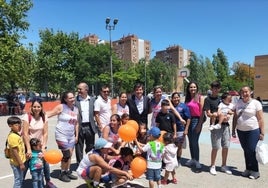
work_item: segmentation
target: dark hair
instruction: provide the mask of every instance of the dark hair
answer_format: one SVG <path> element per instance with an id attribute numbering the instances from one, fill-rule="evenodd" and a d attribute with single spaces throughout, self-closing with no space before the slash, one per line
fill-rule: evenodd
<path id="1" fill-rule="evenodd" d="M 143 84 L 139 83 L 136 83 L 134 86 L 134 91 L 138 88 L 142 87 L 143 90 L 144 88 Z"/>
<path id="2" fill-rule="evenodd" d="M 32 108 L 35 102 L 39 103 L 41 107 L 41 110 L 39 114 L 40 116 L 43 120 L 44 122 L 45 118 L 45 114 L 43 110 L 43 107 L 42 100 L 38 99 L 39 98 L 35 98 L 32 100 L 31 107 L 31 115 L 33 115 L 33 111 Z"/>
<path id="3" fill-rule="evenodd" d="M 214 81 L 210 84 L 211 88 L 221 88 L 221 83 L 218 81 Z"/>
<path id="4" fill-rule="evenodd" d="M 132 149 L 128 147 L 122 147 L 120 150 L 120 155 L 123 157 L 129 156 L 129 155 L 133 156 L 133 154 L 134 154 Z"/>
<path id="5" fill-rule="evenodd" d="M 153 88 L 153 93 L 155 93 L 157 89 L 161 89 L 162 91 L 162 85 L 158 85 Z"/>
<path id="6" fill-rule="evenodd" d="M 16 116 L 12 116 L 7 119 L 7 123 L 8 125 L 21 124 L 22 122 L 20 118 Z"/>
<path id="7" fill-rule="evenodd" d="M 32 150 L 34 148 L 32 147 L 39 145 L 37 144 L 41 143 L 40 139 L 36 138 L 31 138 L 30 141 L 30 145 Z"/>
<path id="8" fill-rule="evenodd" d="M 110 118 L 111 120 L 114 116 L 119 123 L 121 120 L 120 116 L 118 114 L 114 114 L 110 116 Z"/>
<path id="9" fill-rule="evenodd" d="M 169 144 L 174 142 L 173 135 L 172 133 L 166 132 L 168 133 L 164 133 L 163 138 L 163 140 L 164 142 Z"/>
<path id="10" fill-rule="evenodd" d="M 185 103 L 192 101 L 191 100 L 191 95 L 189 89 L 191 84 L 195 84 L 197 89 L 196 94 L 198 94 L 199 87 L 198 86 L 197 82 L 193 81 L 192 81 L 190 82 L 189 82 L 186 88 Z"/>
<path id="11" fill-rule="evenodd" d="M 105 89 L 110 87 L 107 85 L 103 85 L 100 87 L 100 91 L 103 91 L 101 90 Z"/>
<path id="12" fill-rule="evenodd" d="M 129 117 L 129 114 L 125 113 L 124 112 L 121 116 L 121 120 L 126 118 Z"/>
<path id="13" fill-rule="evenodd" d="M 221 99 L 224 100 L 225 99 L 229 96 L 231 95 L 227 92 L 225 92 L 221 95 Z"/>
<path id="14" fill-rule="evenodd" d="M 119 98 L 124 94 L 128 95 L 127 94 L 126 92 L 122 92 L 119 94 Z"/>
<path id="15" fill-rule="evenodd" d="M 163 99 L 161 103 L 161 106 L 169 106 L 170 104 L 168 100 L 167 99 Z"/>
<path id="16" fill-rule="evenodd" d="M 178 92 L 173 92 L 171 96 L 171 100 L 175 95 L 178 95 L 180 98 L 180 93 Z"/>
<path id="17" fill-rule="evenodd" d="M 62 93 L 61 100 L 61 104 L 66 104 L 68 103 L 64 100 L 68 97 L 68 94 L 72 93 L 72 94 L 74 93 L 70 91 L 66 91 Z"/>

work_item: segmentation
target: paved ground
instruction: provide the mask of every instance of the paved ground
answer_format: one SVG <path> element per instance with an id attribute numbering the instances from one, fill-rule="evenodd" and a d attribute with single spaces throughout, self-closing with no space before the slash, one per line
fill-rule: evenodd
<path id="1" fill-rule="evenodd" d="M 195 173 L 193 169 L 184 166 L 184 164 L 189 157 L 189 153 L 188 146 L 183 152 L 182 166 L 176 170 L 177 174 L 178 184 L 176 185 L 169 183 L 166 187 L 198 187 L 221 187 L 228 188 L 241 187 L 245 188 L 262 187 L 268 187 L 268 165 L 260 165 L 260 171 L 261 177 L 256 180 L 252 180 L 240 176 L 240 173 L 245 169 L 243 153 L 239 143 L 233 140 L 229 153 L 228 164 L 232 169 L 234 175 L 228 175 L 220 172 L 215 176 L 209 175 L 210 153 L 211 148 L 208 127 L 208 120 L 204 126 L 200 139 L 200 161 L 203 166 L 201 173 Z M 8 133 L 9 129 L 6 123 L 7 116 L 0 116 L 0 137 L 0 158 L 0 188 L 11 188 L 13 184 L 13 175 L 8 160 L 4 158 L 3 149 L 5 144 L 5 140 Z M 72 181 L 69 183 L 64 183 L 57 179 L 60 169 L 59 165 L 51 165 L 51 173 L 52 181 L 60 188 L 68 187 L 73 188 L 86 188 L 86 184 L 81 179 Z M 56 118 L 49 119 L 49 135 L 48 148 L 57 149 L 54 136 L 54 131 L 56 123 Z M 134 180 L 143 186 L 136 185 L 135 187 L 148 187 L 148 183 L 144 177 Z M 31 187 L 30 173 L 28 171 L 26 183 L 26 188 Z M 221 163 L 221 156 L 219 152 L 217 159 L 217 170 L 219 170 Z M 268 109 L 267 110 L 264 114 L 265 122 L 266 126 L 268 122 Z M 266 136 L 265 140 L 268 144 L 268 125 L 265 129 Z M 73 157 L 72 169 L 76 169 L 75 158 Z"/>

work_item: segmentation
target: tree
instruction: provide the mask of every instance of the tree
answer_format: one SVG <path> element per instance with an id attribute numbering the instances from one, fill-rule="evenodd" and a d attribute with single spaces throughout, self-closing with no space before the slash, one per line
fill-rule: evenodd
<path id="1" fill-rule="evenodd" d="M 254 78 L 255 72 L 254 67 L 251 67 L 250 64 L 248 64 L 241 62 L 234 62 L 232 67 L 231 69 L 234 73 L 235 74 L 231 77 L 235 80 L 240 83 L 238 87 L 241 88 L 243 84 L 244 85 L 248 85 L 252 87 L 253 85 Z M 238 88 L 233 88 L 236 90 L 238 90 Z"/>
<path id="2" fill-rule="evenodd" d="M 220 81 L 222 85 L 222 89 L 226 90 L 228 87 L 229 82 L 228 84 L 229 79 L 228 79 L 230 74 L 229 70 L 229 66 L 228 61 L 224 53 L 221 49 L 217 49 L 217 54 L 215 55 L 214 53 L 213 58 L 212 65 L 213 63 L 215 73 L 218 81 Z"/>
<path id="3" fill-rule="evenodd" d="M 53 30 L 46 29 L 46 30 L 40 32 L 40 36 L 41 40 L 38 50 L 37 48 L 38 61 L 39 74 L 35 79 L 40 81 L 38 83 L 41 92 L 47 93 L 49 91 L 58 94 L 65 90 L 69 90 L 73 91 L 75 89 L 76 65 L 76 61 L 79 61 L 79 53 L 81 45 L 81 42 L 77 33 L 72 32 L 69 35 L 61 31 L 54 33 Z"/>
<path id="4" fill-rule="evenodd" d="M 32 6 L 31 0 L 11 0 L 7 2 L 5 1 L 0 1 L 0 16 L 1 14 L 0 23 L 0 77 L 7 82 L 0 85 L 2 91 L 10 89 L 14 90 L 16 88 L 16 84 L 21 80 L 21 75 L 19 71 L 21 67 L 20 66 L 19 62 L 25 60 L 23 56 L 24 54 L 24 50 L 19 41 L 24 37 L 23 32 L 27 30 L 30 24 L 26 20 L 27 16 L 27 12 L 29 11 Z"/>

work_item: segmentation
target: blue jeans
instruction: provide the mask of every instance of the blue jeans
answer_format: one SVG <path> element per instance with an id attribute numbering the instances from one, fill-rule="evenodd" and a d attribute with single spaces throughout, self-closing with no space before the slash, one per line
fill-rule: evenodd
<path id="1" fill-rule="evenodd" d="M 43 164 L 43 171 L 46 182 L 50 181 L 50 167 L 48 163 L 44 160 L 42 161 L 44 161 Z M 29 166 L 29 160 L 28 160 L 23 164 L 25 165 L 25 169 L 23 177 L 25 177 L 22 179 L 25 179 Z"/>
<path id="2" fill-rule="evenodd" d="M 245 160 L 246 170 L 253 170 L 251 171 L 259 172 L 258 162 L 257 162 L 256 158 L 256 154 L 255 149 L 257 144 L 259 140 L 260 133 L 260 129 L 254 129 L 256 130 L 247 131 L 243 131 L 237 130 L 237 131 L 241 146 L 243 148 Z"/>
<path id="3" fill-rule="evenodd" d="M 33 188 L 44 188 L 44 184 L 43 179 L 44 178 L 43 173 L 43 169 L 36 169 L 38 170 L 31 171 L 32 178 L 32 182 Z"/>
<path id="4" fill-rule="evenodd" d="M 199 161 L 199 139 L 201 131 L 198 133 L 197 134 L 195 129 L 198 123 L 199 119 L 200 118 L 192 118 L 189 126 L 188 132 L 189 144 L 191 159 L 196 159 L 194 160 Z"/>
<path id="5" fill-rule="evenodd" d="M 23 172 L 20 168 L 19 166 L 15 166 L 11 164 L 10 165 L 13 171 L 14 177 L 14 183 L 13 188 L 20 188 L 22 187 L 23 179 Z"/>

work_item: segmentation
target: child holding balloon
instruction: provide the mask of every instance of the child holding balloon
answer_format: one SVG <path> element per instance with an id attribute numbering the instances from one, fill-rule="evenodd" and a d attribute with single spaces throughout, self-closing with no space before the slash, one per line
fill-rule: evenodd
<path id="1" fill-rule="evenodd" d="M 42 145 L 40 140 L 36 138 L 32 138 L 30 141 L 31 150 L 32 152 L 32 156 L 30 160 L 29 159 L 29 164 L 30 172 L 32 176 L 32 182 L 33 188 L 42 188 L 44 187 L 44 183 L 43 178 L 44 180 L 43 169 L 43 160 Z"/>
<path id="2" fill-rule="evenodd" d="M 154 182 L 158 183 L 157 184 L 157 187 L 160 188 L 161 186 L 161 177 L 162 159 L 164 151 L 164 147 L 163 143 L 159 142 L 159 140 L 158 140 L 161 134 L 160 129 L 157 127 L 155 126 L 151 128 L 148 133 L 150 135 L 149 138 L 150 141 L 143 147 L 141 147 L 138 143 L 138 147 L 141 152 L 147 152 L 147 162 L 146 179 L 149 180 L 149 187 L 152 188 L 154 187 Z"/>

